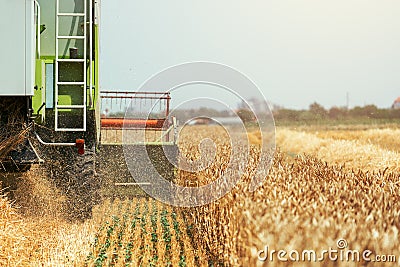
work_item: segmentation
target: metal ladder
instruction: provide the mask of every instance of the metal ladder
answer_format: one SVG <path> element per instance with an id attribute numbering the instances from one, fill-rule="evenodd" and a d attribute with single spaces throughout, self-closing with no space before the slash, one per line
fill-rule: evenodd
<path id="1" fill-rule="evenodd" d="M 89 93 L 91 96 L 92 84 L 92 15 L 92 0 L 83 0 L 83 13 L 64 13 L 60 12 L 60 0 L 56 0 L 56 30 L 55 67 L 55 131 L 86 131 L 87 117 L 87 67 L 89 63 L 89 87 L 90 91 Z M 70 62 L 83 63 L 83 80 L 79 81 L 67 82 L 59 81 L 59 64 L 62 62 Z M 60 58 L 59 51 L 59 40 L 78 39 L 84 40 L 83 45 L 84 49 L 83 54 L 83 58 Z M 58 101 L 59 97 L 59 92 L 60 86 L 78 86 L 82 87 L 83 97 L 83 103 L 79 105 L 59 105 Z M 59 110 L 72 110 L 74 109 L 81 109 L 83 114 L 83 128 L 65 128 L 59 127 Z M 59 29 L 60 17 L 83 17 L 84 24 L 83 31 L 83 35 L 59 35 Z M 88 63 L 87 54 L 87 43 L 89 40 L 90 57 Z M 89 19 L 88 21 L 87 7 L 89 1 Z M 88 39 L 87 30 L 88 26 L 90 30 Z"/>

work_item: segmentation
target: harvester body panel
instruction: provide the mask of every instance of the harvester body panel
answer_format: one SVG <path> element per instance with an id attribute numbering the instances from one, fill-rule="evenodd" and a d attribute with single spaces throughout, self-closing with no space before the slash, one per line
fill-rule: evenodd
<path id="1" fill-rule="evenodd" d="M 14 142 L 15 146 L 11 149 L 11 142 L 10 129 L 19 130 L 12 134 L 18 136 L 20 131 L 26 133 L 23 137 L 37 139 L 43 145 L 53 144 L 58 145 L 66 144 L 73 145 L 78 139 L 85 139 L 87 148 L 95 147 L 98 143 L 100 136 L 100 113 L 98 109 L 99 81 L 99 11 L 99 1 L 91 0 L 0 0 L 0 10 L 4 11 L 0 19 L 0 33 L 3 37 L 0 50 L 0 129 L 0 162 L 11 159 L 15 164 L 41 162 L 41 160 L 27 160 L 26 151 L 16 147 L 27 143 L 22 141 Z"/>
<path id="2" fill-rule="evenodd" d="M 34 92 L 35 62 L 36 47 L 35 16 L 35 5 L 33 0 L 16 0 L 12 1 L 6 0 L 0 0 L 0 9 L 2 13 L 0 17 L 0 36 L 2 36 L 0 52 L 0 96 L 32 96 Z"/>

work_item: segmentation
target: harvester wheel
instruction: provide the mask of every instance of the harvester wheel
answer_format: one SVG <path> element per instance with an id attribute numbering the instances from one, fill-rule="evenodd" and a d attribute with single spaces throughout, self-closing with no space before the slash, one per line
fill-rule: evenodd
<path id="1" fill-rule="evenodd" d="M 100 178 L 96 171 L 96 155 L 94 150 L 86 150 L 85 154 L 81 155 L 76 155 L 76 162 L 69 171 L 68 175 L 72 181 L 72 185 L 68 192 L 70 208 L 70 219 L 83 220 L 90 218 L 92 214 L 92 208 L 100 202 Z"/>

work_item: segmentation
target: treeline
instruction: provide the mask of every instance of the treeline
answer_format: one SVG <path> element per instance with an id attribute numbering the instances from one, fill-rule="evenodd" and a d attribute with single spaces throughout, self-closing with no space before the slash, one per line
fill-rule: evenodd
<path id="1" fill-rule="evenodd" d="M 185 122 L 194 118 L 199 117 L 209 117 L 213 118 L 218 117 L 230 117 L 235 115 L 231 113 L 227 110 L 222 110 L 220 111 L 215 109 L 203 107 L 199 107 L 201 108 L 185 109 L 176 109 L 172 111 L 171 115 L 176 117 L 180 122 Z"/>
<path id="2" fill-rule="evenodd" d="M 282 107 L 274 106 L 273 113 L 275 121 L 279 124 L 284 124 L 293 122 L 301 124 L 316 123 L 348 121 L 349 122 L 364 122 L 373 120 L 378 121 L 393 121 L 400 122 L 400 109 L 380 108 L 374 105 L 368 105 L 361 107 L 357 106 L 350 109 L 343 107 L 331 107 L 330 109 L 326 109 L 321 105 L 315 102 L 310 105 L 308 109 L 300 110 L 287 109 Z M 176 117 L 181 123 L 197 117 L 231 117 L 238 116 L 245 122 L 251 122 L 256 121 L 255 116 L 249 109 L 243 108 L 239 108 L 234 112 L 230 112 L 226 110 L 221 111 L 210 108 L 200 107 L 201 108 L 185 109 L 176 109 L 171 112 L 171 115 Z M 135 117 L 152 118 L 161 118 L 165 117 L 165 113 L 153 113 L 151 114 L 130 114 Z M 106 115 L 109 117 L 124 117 L 125 113 L 113 113 Z"/>
<path id="3" fill-rule="evenodd" d="M 374 105 L 368 105 L 361 107 L 357 106 L 353 108 L 349 109 L 342 107 L 331 107 L 330 109 L 326 109 L 321 105 L 315 102 L 310 105 L 308 110 L 295 110 L 282 108 L 274 110 L 274 117 L 276 121 L 301 121 L 305 122 L 309 121 L 338 120 L 353 120 L 372 119 L 395 120 L 400 120 L 400 109 L 385 109 L 379 108 Z"/>
<path id="4" fill-rule="evenodd" d="M 317 103 L 312 103 L 307 110 L 296 110 L 283 108 L 275 106 L 273 110 L 274 118 L 276 122 L 290 122 L 309 123 L 329 121 L 364 121 L 371 120 L 400 121 L 400 109 L 392 109 L 388 108 L 384 109 L 378 107 L 374 105 L 368 105 L 361 107 L 357 106 L 353 108 L 348 109 L 344 107 L 331 107 L 330 109 L 326 109 L 321 105 Z M 236 110 L 236 114 L 230 113 L 227 111 L 220 111 L 209 108 L 198 108 L 200 109 L 175 110 L 173 115 L 177 117 L 181 122 L 198 116 L 215 117 L 224 117 L 239 116 L 244 121 L 250 121 L 254 120 L 254 114 L 250 111 L 244 108 L 240 108 Z"/>

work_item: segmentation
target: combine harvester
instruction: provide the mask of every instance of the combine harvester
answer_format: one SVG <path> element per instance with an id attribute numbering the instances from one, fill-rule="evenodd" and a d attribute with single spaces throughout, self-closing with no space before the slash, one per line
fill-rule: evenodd
<path id="1" fill-rule="evenodd" d="M 169 162 L 164 154 L 165 149 L 177 159 L 178 151 L 175 140 L 176 126 L 175 120 L 169 116 L 170 93 L 148 92 L 99 92 L 99 0 L 0 0 L 0 9 L 3 10 L 1 33 L 4 38 L 0 52 L 0 168 L 5 178 L 10 173 L 29 171 L 32 165 L 40 164 L 38 168 L 42 168 L 68 198 L 71 217 L 84 219 L 90 216 L 92 208 L 98 201 L 101 195 L 112 196 L 137 192 L 134 175 L 146 175 L 146 168 L 141 160 L 144 150 L 149 156 L 151 161 L 165 178 L 171 180 L 176 172 L 175 167 Z M 139 151 L 134 155 L 138 166 L 129 166 L 134 172 L 132 176 L 125 164 L 124 150 Z M 152 109 L 157 106 L 165 110 L 149 116 L 142 116 L 151 112 L 146 102 L 152 103 Z M 128 112 L 128 117 L 124 121 L 124 114 L 127 109 L 136 112 Z M 151 176 L 148 181 L 141 186 L 151 186 Z M 136 136 L 144 136 L 147 138 L 135 139 Z M 121 141 L 125 141 L 124 148 Z"/>

